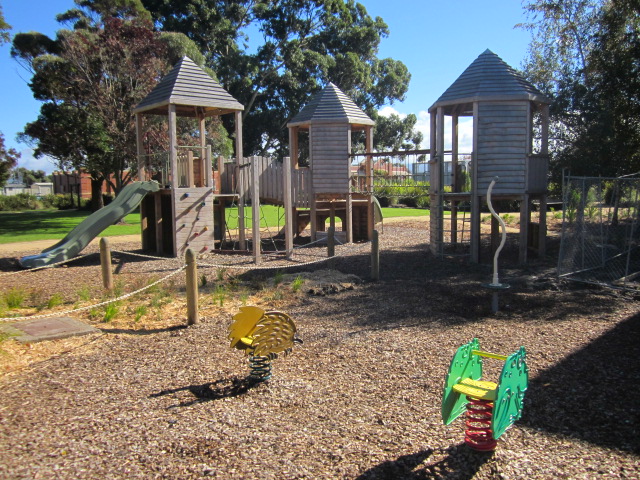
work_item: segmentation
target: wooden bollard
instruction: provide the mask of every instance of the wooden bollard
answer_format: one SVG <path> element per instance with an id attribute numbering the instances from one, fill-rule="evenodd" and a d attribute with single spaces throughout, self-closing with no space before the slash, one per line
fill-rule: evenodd
<path id="1" fill-rule="evenodd" d="M 113 280 L 112 269 L 111 252 L 109 243 L 108 238 L 102 237 L 99 242 L 100 250 L 100 257 L 103 285 L 106 290 L 111 291 L 113 290 Z"/>
<path id="2" fill-rule="evenodd" d="M 187 321 L 188 325 L 192 325 L 198 323 L 199 320 L 198 315 L 198 304 L 197 269 L 196 256 L 193 250 L 190 248 L 187 249 L 185 254 L 186 272 L 186 284 L 187 306 Z"/>
<path id="3" fill-rule="evenodd" d="M 380 270 L 379 247 L 379 235 L 378 231 L 374 229 L 372 233 L 371 246 L 371 276 L 374 281 L 379 280 L 380 276 Z"/>
<path id="4" fill-rule="evenodd" d="M 327 247 L 328 257 L 334 257 L 335 255 L 335 227 L 332 226 L 328 228 L 327 239 Z"/>

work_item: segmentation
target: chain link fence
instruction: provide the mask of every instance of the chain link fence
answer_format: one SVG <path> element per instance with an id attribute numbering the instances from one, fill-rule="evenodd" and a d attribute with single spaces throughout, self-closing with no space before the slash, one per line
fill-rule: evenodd
<path id="1" fill-rule="evenodd" d="M 640 257 L 638 220 L 640 196 L 640 179 L 627 177 L 615 178 L 565 176 L 563 184 L 563 221 L 561 243 L 558 264 L 558 276 L 568 279 L 619 288 L 632 289 L 640 289 Z"/>

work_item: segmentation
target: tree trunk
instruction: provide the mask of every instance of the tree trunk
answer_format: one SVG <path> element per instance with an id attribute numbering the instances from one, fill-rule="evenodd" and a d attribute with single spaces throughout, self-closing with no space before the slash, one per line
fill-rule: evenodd
<path id="1" fill-rule="evenodd" d="M 91 177 L 91 210 L 94 212 L 102 208 L 104 204 L 102 193 L 102 186 L 104 182 L 103 178 L 98 179 Z"/>

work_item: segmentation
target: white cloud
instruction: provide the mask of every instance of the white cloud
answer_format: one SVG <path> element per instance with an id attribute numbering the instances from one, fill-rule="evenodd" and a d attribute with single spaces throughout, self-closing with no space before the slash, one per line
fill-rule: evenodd
<path id="1" fill-rule="evenodd" d="M 379 110 L 378 109 L 378 114 L 382 116 L 387 117 L 391 116 L 393 114 L 397 115 L 401 118 L 404 118 L 408 115 L 399 112 L 394 108 L 390 106 L 386 106 Z"/>
<path id="2" fill-rule="evenodd" d="M 20 159 L 18 161 L 18 167 L 23 167 L 30 170 L 42 170 L 46 172 L 44 173 L 50 174 L 57 169 L 55 161 L 49 157 L 44 156 L 40 158 L 35 158 L 33 155 L 33 149 L 28 148 L 22 150 Z"/>

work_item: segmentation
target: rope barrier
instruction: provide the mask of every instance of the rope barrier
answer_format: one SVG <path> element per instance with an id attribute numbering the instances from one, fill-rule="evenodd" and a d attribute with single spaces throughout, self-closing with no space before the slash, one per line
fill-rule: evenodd
<path id="1" fill-rule="evenodd" d="M 86 254 L 52 264 L 39 267 L 11 272 L 6 272 L 0 273 L 0 277 L 5 276 L 9 276 L 23 273 L 27 273 L 45 269 L 47 268 L 51 268 L 83 258 L 93 254 L 93 253 L 89 254 Z"/>
<path id="2" fill-rule="evenodd" d="M 116 298 L 110 299 L 100 303 L 59 312 L 50 312 L 46 314 L 28 316 L 18 317 L 8 317 L 0 318 L 0 321 L 10 320 L 11 321 L 28 320 L 48 317 L 53 316 L 65 315 L 71 313 L 100 307 L 112 303 L 126 299 L 150 288 L 176 275 L 186 269 L 187 265 L 185 264 L 178 269 L 162 278 L 144 287 Z"/>

